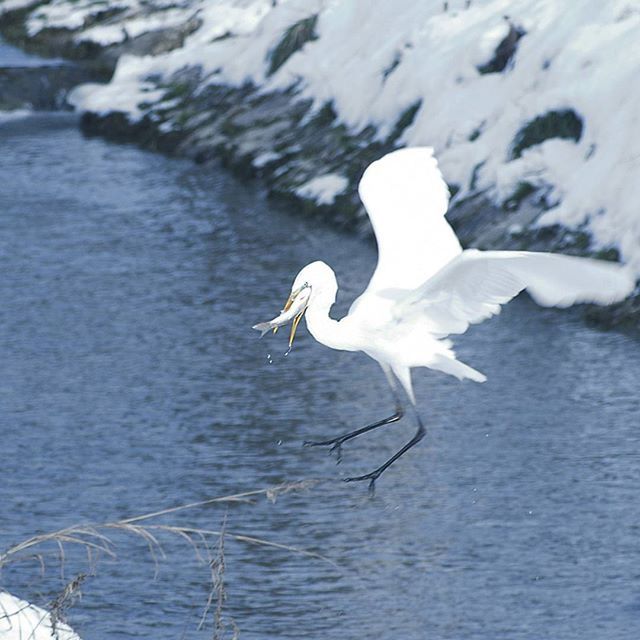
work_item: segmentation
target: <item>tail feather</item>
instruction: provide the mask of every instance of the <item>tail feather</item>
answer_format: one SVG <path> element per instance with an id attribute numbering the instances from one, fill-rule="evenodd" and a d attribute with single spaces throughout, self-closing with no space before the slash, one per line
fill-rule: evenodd
<path id="1" fill-rule="evenodd" d="M 485 375 L 460 361 L 446 356 L 438 355 L 428 366 L 428 367 L 456 377 L 460 380 L 469 379 L 481 383 L 485 382 L 487 379 Z"/>

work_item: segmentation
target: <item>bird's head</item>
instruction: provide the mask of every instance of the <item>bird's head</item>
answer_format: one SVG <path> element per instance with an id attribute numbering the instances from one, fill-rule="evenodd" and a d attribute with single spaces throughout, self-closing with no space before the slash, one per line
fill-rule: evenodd
<path id="1" fill-rule="evenodd" d="M 289 321 L 293 320 L 289 341 L 289 347 L 292 346 L 298 325 L 308 307 L 316 302 L 323 302 L 329 308 L 335 300 L 337 289 L 337 282 L 333 271 L 325 262 L 317 261 L 306 266 L 299 272 L 294 280 L 289 296 L 280 315 L 268 322 L 256 324 L 253 328 L 262 332 L 262 336 L 271 329 L 275 333 L 280 326 L 286 325 Z"/>

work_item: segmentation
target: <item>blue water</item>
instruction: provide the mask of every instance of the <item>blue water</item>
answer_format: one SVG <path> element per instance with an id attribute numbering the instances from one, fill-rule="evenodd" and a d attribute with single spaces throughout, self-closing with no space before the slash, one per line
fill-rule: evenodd
<path id="1" fill-rule="evenodd" d="M 341 287 L 338 315 L 365 284 L 376 259 L 369 244 L 283 211 L 256 187 L 235 181 L 224 171 L 80 136 L 73 116 L 40 115 L 0 126 L 0 551 L 31 535 L 84 521 L 103 522 L 220 495 L 303 478 L 328 479 L 310 490 L 229 507 L 226 529 L 321 553 L 339 566 L 295 553 L 225 540 L 226 617 L 234 619 L 244 640 L 401 638 L 406 639 L 634 639 L 640 637 L 640 436 L 638 398 L 640 344 L 628 336 L 589 329 L 577 315 L 539 309 L 525 298 L 514 302 L 497 318 L 473 329 L 457 341 L 460 357 L 489 376 L 487 384 L 462 383 L 431 372 L 416 372 L 416 391 L 429 435 L 380 478 L 375 499 L 368 499 L 365 485 L 340 483 L 338 478 L 372 470 L 411 437 L 415 427 L 407 420 L 347 443 L 340 467 L 322 450 L 301 448 L 302 440 L 336 434 L 388 414 L 393 407 L 377 365 L 358 354 L 337 353 L 317 345 L 304 330 L 286 359 L 286 332 L 259 340 L 249 326 L 278 312 L 301 265 L 322 258 L 335 267 Z M 157 578 L 146 547 L 138 539 L 115 535 L 119 561 L 101 560 L 83 587 L 83 598 L 68 611 L 68 618 L 85 640 L 212 638 L 212 618 L 200 632 L 196 630 L 209 590 L 209 573 L 182 540 L 163 537 L 168 557 L 160 561 Z M 56 556 L 47 556 L 44 578 L 36 560 L 5 566 L 0 582 L 17 595 L 45 604 L 78 571 L 88 571 L 83 556 L 69 550 L 63 579 Z M 172 515 L 163 521 L 219 529 L 226 509 L 215 506 Z"/>
<path id="2" fill-rule="evenodd" d="M 47 59 L 32 55 L 26 53 L 20 49 L 9 44 L 0 39 L 0 65 L 3 67 L 30 67 L 53 66 L 64 64 L 63 60 L 55 58 L 51 58 Z"/>

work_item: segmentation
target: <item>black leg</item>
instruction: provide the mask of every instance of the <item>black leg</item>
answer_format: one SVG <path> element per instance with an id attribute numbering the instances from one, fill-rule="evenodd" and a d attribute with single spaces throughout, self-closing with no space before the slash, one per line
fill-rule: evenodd
<path id="1" fill-rule="evenodd" d="M 384 471 L 407 451 L 419 442 L 424 436 L 426 431 L 418 416 L 416 415 L 418 426 L 417 431 L 412 439 L 382 465 L 370 473 L 360 476 L 344 478 L 344 482 L 348 482 L 369 480 L 369 493 L 373 495 L 375 488 L 375 482 Z"/>
<path id="2" fill-rule="evenodd" d="M 337 451 L 337 462 L 341 462 L 341 447 L 343 443 L 362 434 L 382 426 L 399 421 L 403 417 L 404 413 L 402 406 L 398 403 L 395 412 L 392 416 L 353 431 L 331 439 L 322 441 L 304 441 L 303 446 L 330 446 L 330 452 Z"/>

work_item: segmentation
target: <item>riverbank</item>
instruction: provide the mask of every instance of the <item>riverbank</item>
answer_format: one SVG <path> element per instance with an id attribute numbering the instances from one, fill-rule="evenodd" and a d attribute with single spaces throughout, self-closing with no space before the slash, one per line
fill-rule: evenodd
<path id="1" fill-rule="evenodd" d="M 559 91 L 546 76 L 546 85 L 524 91 L 522 76 L 531 73 L 531 49 L 543 35 L 557 42 L 563 34 L 543 32 L 545 25 L 520 6 L 513 7 L 520 20 L 494 16 L 489 3 L 413 16 L 430 28 L 457 28 L 449 41 L 455 51 L 442 60 L 451 64 L 440 85 L 429 87 L 411 59 L 425 43 L 420 33 L 409 33 L 401 11 L 396 17 L 397 43 L 385 44 L 376 65 L 382 65 L 382 83 L 363 117 L 362 102 L 375 82 L 364 49 L 354 59 L 359 64 L 348 72 L 335 65 L 346 53 L 327 49 L 345 27 L 323 3 L 304 0 L 273 6 L 267 2 L 221 3 L 215 8 L 188 1 L 177 5 L 160 2 L 140 4 L 129 0 L 109 9 L 105 3 L 29 2 L 6 0 L 0 6 L 0 33 L 8 40 L 38 54 L 73 59 L 108 83 L 83 85 L 68 98 L 81 112 L 84 133 L 137 144 L 149 149 L 189 157 L 203 164 L 214 157 L 240 176 L 260 179 L 272 196 L 290 203 L 295 209 L 345 228 L 368 232 L 368 222 L 357 195 L 357 183 L 366 165 L 399 145 L 433 143 L 453 196 L 449 218 L 465 245 L 488 248 L 547 250 L 625 260 L 640 269 L 640 247 L 630 205 L 637 182 L 630 181 L 629 163 L 617 167 L 625 186 L 623 193 L 598 182 L 603 161 L 615 161 L 606 142 L 595 138 L 600 113 L 566 105 L 569 97 L 579 104 L 585 96 L 555 95 Z M 596 313 L 600 322 L 636 324 L 637 304 L 628 302 L 618 308 Z M 521 101 L 518 118 L 507 103 L 498 114 L 487 91 L 503 93 L 508 90 Z M 477 45 L 474 60 L 462 59 L 477 75 L 461 74 L 455 62 L 472 36 Z M 547 65 L 563 68 L 574 61 L 570 51 L 560 51 Z M 578 33 L 589 27 L 577 10 L 571 17 Z M 342 15 L 343 23 L 353 25 L 358 10 Z M 350 98 L 343 87 L 347 77 L 352 84 Z M 634 15 L 618 21 L 627 29 Z M 436 64 L 433 54 L 423 60 L 427 66 Z M 367 47 L 355 36 L 353 46 Z M 432 46 L 442 42 L 430 34 Z M 376 30 L 368 21 L 361 29 Z M 317 82 L 324 73 L 326 88 Z M 425 102 L 435 103 L 429 114 Z M 443 131 L 431 130 L 438 121 Z"/>

